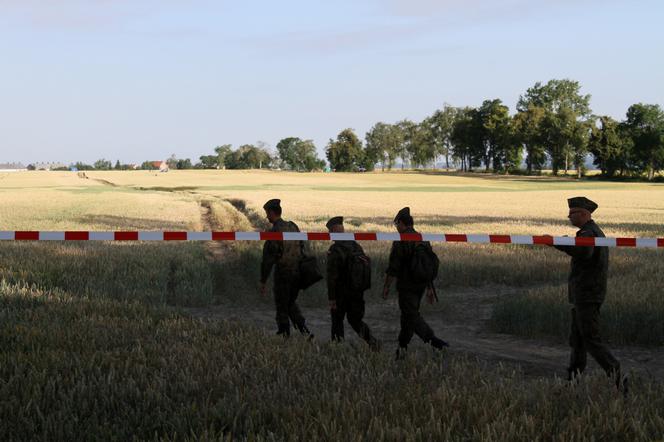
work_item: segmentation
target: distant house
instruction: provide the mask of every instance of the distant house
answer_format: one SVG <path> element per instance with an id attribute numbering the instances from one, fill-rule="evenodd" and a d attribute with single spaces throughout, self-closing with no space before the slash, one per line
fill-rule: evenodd
<path id="1" fill-rule="evenodd" d="M 13 172 L 26 171 L 27 169 L 28 168 L 21 163 L 0 163 L 0 172 Z"/>
<path id="2" fill-rule="evenodd" d="M 158 169 L 161 172 L 167 172 L 169 171 L 169 167 L 167 162 L 165 161 L 152 161 L 151 163 L 154 169 Z"/>

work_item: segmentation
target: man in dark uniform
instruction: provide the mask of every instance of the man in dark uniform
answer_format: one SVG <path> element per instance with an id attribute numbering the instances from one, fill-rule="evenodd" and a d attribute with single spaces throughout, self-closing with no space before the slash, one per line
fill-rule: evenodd
<path id="1" fill-rule="evenodd" d="M 299 262 L 303 254 L 304 245 L 302 241 L 281 241 L 269 240 L 264 243 L 261 267 L 261 278 L 260 291 L 263 296 L 267 295 L 267 282 L 273 267 L 275 267 L 274 286 L 274 293 L 276 309 L 277 334 L 287 337 L 290 335 L 290 321 L 294 327 L 304 335 L 312 336 L 305 324 L 305 320 L 296 302 L 299 292 Z M 273 226 L 270 231 L 275 232 L 298 232 L 299 229 L 296 224 L 290 221 L 286 221 L 281 218 L 282 210 L 279 199 L 271 199 L 263 206 L 268 220 Z"/>
<path id="2" fill-rule="evenodd" d="M 586 369 L 587 352 L 593 357 L 609 376 L 614 377 L 619 388 L 623 381 L 620 377 L 620 364 L 601 340 L 599 326 L 600 308 L 606 297 L 609 254 L 608 247 L 576 246 L 554 246 L 571 256 L 571 269 L 568 280 L 568 300 L 573 306 L 571 313 L 571 332 L 570 339 L 571 353 L 568 372 L 570 381 Z M 605 237 L 604 233 L 592 219 L 592 214 L 599 205 L 584 197 L 568 198 L 569 213 L 568 217 L 572 225 L 579 228 L 575 237 Z"/>
<path id="3" fill-rule="evenodd" d="M 448 346 L 446 342 L 436 337 L 433 331 L 420 314 L 420 307 L 422 298 L 426 289 L 428 302 L 433 304 L 435 297 L 432 281 L 428 283 L 415 281 L 412 274 L 411 261 L 413 257 L 415 246 L 415 242 L 394 241 L 391 250 L 384 288 L 383 297 L 387 299 L 393 280 L 397 280 L 396 286 L 398 294 L 398 301 L 401 314 L 401 328 L 398 339 L 397 360 L 405 357 L 407 347 L 412 338 L 413 334 L 417 334 L 422 340 L 437 349 L 441 349 Z M 399 233 L 417 233 L 414 228 L 414 221 L 410 213 L 409 207 L 405 207 L 398 212 L 394 220 L 394 225 Z M 430 242 L 424 242 L 426 247 L 431 247 Z"/>
<path id="4" fill-rule="evenodd" d="M 348 240 L 334 241 L 327 253 L 327 279 L 328 297 L 332 323 L 331 330 L 332 340 L 341 341 L 344 337 L 344 318 L 347 317 L 349 323 L 358 335 L 368 343 L 371 348 L 377 352 L 380 348 L 380 344 L 372 334 L 367 324 L 363 322 L 365 310 L 365 304 L 362 290 L 354 289 L 350 275 L 352 259 L 362 259 L 366 257 L 362 248 L 356 241 Z M 325 225 L 330 233 L 344 233 L 343 217 L 339 216 L 330 219 Z"/>

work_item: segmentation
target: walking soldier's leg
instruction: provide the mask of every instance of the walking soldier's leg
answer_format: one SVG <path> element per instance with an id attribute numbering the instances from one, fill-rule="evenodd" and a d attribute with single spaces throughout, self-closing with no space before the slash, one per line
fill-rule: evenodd
<path id="1" fill-rule="evenodd" d="M 399 335 L 399 343 L 401 347 L 406 347 L 410 341 L 414 333 L 418 335 L 427 344 L 435 334 L 421 316 L 419 311 L 422 297 L 424 293 L 424 290 L 417 292 L 399 292 L 399 305 L 401 312 L 401 331 Z"/>
<path id="2" fill-rule="evenodd" d="M 576 308 L 571 308 L 571 327 L 569 340 L 569 344 L 571 348 L 569 365 L 567 370 L 568 372 L 568 379 L 571 380 L 576 376 L 582 373 L 585 369 L 587 362 L 586 351 Z"/>
<path id="3" fill-rule="evenodd" d="M 305 324 L 305 319 L 297 303 L 297 298 L 299 294 L 299 282 L 297 276 L 295 276 L 288 279 L 288 315 L 295 328 L 303 334 L 309 335 L 310 333 Z"/>
<path id="4" fill-rule="evenodd" d="M 599 325 L 600 315 L 600 304 L 580 304 L 575 306 L 577 321 L 583 340 L 586 351 L 593 357 L 609 376 L 618 376 L 620 373 L 620 364 L 607 347 L 601 341 Z"/>
<path id="5" fill-rule="evenodd" d="M 344 336 L 344 320 L 346 313 L 346 309 L 343 299 L 338 299 L 336 305 L 336 309 L 331 310 L 331 339 L 335 341 L 343 340 Z"/>
<path id="6" fill-rule="evenodd" d="M 372 334 L 370 329 L 363 319 L 365 311 L 365 303 L 362 294 L 355 294 L 347 303 L 347 312 L 348 322 L 357 334 L 373 348 L 375 348 L 378 344 L 377 340 Z"/>
<path id="7" fill-rule="evenodd" d="M 288 336 L 290 333 L 289 310 L 289 294 L 288 287 L 275 280 L 274 291 L 274 295 L 276 310 L 276 321 L 278 329 L 277 334 Z"/>

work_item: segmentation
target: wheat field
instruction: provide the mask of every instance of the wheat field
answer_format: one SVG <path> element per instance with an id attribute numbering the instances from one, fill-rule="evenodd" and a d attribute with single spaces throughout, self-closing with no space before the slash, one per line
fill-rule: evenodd
<path id="1" fill-rule="evenodd" d="M 115 243 L 0 242 L 0 439 L 5 440 L 50 439 L 187 440 L 648 440 L 664 438 L 663 388 L 659 380 L 637 371 L 633 377 L 632 395 L 623 399 L 596 370 L 573 386 L 540 369 L 535 376 L 526 367 L 453 350 L 440 356 L 418 345 L 404 364 L 393 362 L 391 342 L 377 355 L 356 344 L 331 344 L 321 335 L 312 343 L 296 338 L 284 343 L 247 318 L 260 313 L 271 319 L 273 303 L 256 295 L 261 244 L 149 243 Z M 258 230 L 266 228 L 260 208 L 266 199 L 281 198 L 285 216 L 309 231 L 322 231 L 329 216 L 345 215 L 348 231 L 391 231 L 393 214 L 403 206 L 411 206 L 418 230 L 453 233 L 575 234 L 566 221 L 566 198 L 583 194 L 600 203 L 595 217 L 608 236 L 664 236 L 664 185 L 657 184 L 423 173 L 309 174 L 263 171 L 174 171 L 164 174 L 137 172 L 86 172 L 85 179 L 71 172 L 36 172 L 0 175 L 0 230 Z M 564 347 L 568 325 L 565 284 L 569 262 L 563 254 L 545 247 L 491 245 L 437 244 L 442 270 L 436 285 L 442 302 L 422 309 L 427 318 L 451 322 L 470 304 L 489 313 L 480 323 L 483 335 L 500 333 Z M 664 341 L 663 256 L 661 250 L 612 250 L 608 299 L 603 311 L 603 329 L 611 345 L 642 346 L 654 356 Z M 364 243 L 378 282 L 366 297 L 372 321 L 395 309 L 393 301 L 383 301 L 378 295 L 389 249 L 388 243 Z M 302 306 L 312 312 L 325 310 L 326 297 L 322 283 L 303 295 Z M 308 244 L 323 263 L 328 242 Z M 221 312 L 221 318 L 191 312 Z M 383 320 L 389 332 L 399 326 Z"/>

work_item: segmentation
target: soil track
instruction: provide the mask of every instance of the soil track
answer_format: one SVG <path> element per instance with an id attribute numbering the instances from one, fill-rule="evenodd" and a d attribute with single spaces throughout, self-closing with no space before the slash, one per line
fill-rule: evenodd
<path id="1" fill-rule="evenodd" d="M 466 305 L 456 311 L 477 312 L 482 311 L 486 313 L 474 315 L 443 313 L 439 311 L 424 311 L 423 316 L 438 335 L 450 343 L 450 352 L 461 353 L 489 363 L 500 363 L 512 365 L 529 376 L 566 376 L 565 369 L 569 353 L 567 346 L 544 340 L 522 339 L 511 335 L 491 333 L 485 325 L 491 310 L 480 289 L 452 294 L 457 299 L 465 299 Z M 222 305 L 204 308 L 186 309 L 191 315 L 208 320 L 231 320 L 249 322 L 271 334 L 275 329 L 274 310 L 261 303 L 250 306 Z M 383 351 L 391 352 L 396 349 L 399 326 L 399 313 L 395 293 L 387 303 L 367 303 L 365 321 L 383 344 Z M 664 351 L 660 348 L 612 347 L 624 370 L 657 379 L 664 375 Z M 330 340 L 330 324 L 329 311 L 325 308 L 302 308 L 309 327 L 319 342 Z M 363 345 L 348 324 L 346 324 L 346 340 L 352 345 Z M 415 335 L 410 348 L 425 348 L 424 344 Z M 589 355 L 589 370 L 600 369 Z"/>

